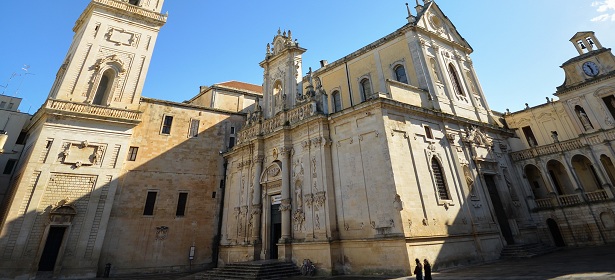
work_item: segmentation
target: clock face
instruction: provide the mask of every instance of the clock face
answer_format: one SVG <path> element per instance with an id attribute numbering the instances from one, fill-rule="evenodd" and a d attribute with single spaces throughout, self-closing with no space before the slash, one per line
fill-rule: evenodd
<path id="1" fill-rule="evenodd" d="M 599 74 L 599 70 L 597 65 L 593 62 L 589 61 L 583 64 L 582 68 L 585 74 L 589 76 L 593 77 Z"/>

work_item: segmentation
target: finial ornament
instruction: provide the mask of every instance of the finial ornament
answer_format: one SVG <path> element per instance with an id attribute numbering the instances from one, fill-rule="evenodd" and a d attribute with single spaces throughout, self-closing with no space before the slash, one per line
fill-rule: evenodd
<path id="1" fill-rule="evenodd" d="M 277 32 L 278 35 L 281 35 L 281 29 L 279 28 Z"/>

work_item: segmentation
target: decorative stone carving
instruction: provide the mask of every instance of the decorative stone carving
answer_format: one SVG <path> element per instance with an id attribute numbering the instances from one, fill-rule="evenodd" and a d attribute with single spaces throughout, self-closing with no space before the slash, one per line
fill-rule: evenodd
<path id="1" fill-rule="evenodd" d="M 319 191 L 321 192 L 317 192 L 314 197 L 315 206 L 318 207 L 323 207 L 326 199 L 326 192 L 324 191 Z"/>
<path id="2" fill-rule="evenodd" d="M 290 199 L 283 199 L 281 204 L 279 208 L 280 213 L 281 212 L 290 211 L 292 207 L 290 201 Z"/>
<path id="3" fill-rule="evenodd" d="M 273 166 L 267 169 L 267 175 L 271 177 L 274 177 L 280 174 L 281 170 L 278 166 Z"/>
<path id="4" fill-rule="evenodd" d="M 298 209 L 301 209 L 303 205 L 302 185 L 302 183 L 301 181 L 297 181 L 295 184 L 295 202 L 297 206 Z"/>
<path id="5" fill-rule="evenodd" d="M 165 226 L 158 226 L 160 227 L 156 227 L 156 240 L 164 240 L 167 238 L 168 234 L 169 227 Z"/>
<path id="6" fill-rule="evenodd" d="M 297 232 L 298 231 L 302 230 L 305 219 L 304 213 L 303 210 L 299 209 L 297 209 L 293 214 L 293 220 L 294 228 Z"/>
<path id="7" fill-rule="evenodd" d="M 398 211 L 402 211 L 403 209 L 401 198 L 399 194 L 396 194 L 394 199 L 393 204 L 394 208 Z"/>
<path id="8" fill-rule="evenodd" d="M 310 208 L 312 206 L 314 199 L 314 198 L 313 194 L 307 194 L 303 196 L 303 201 L 308 208 Z"/>
<path id="9" fill-rule="evenodd" d="M 315 218 L 315 222 L 314 223 L 315 229 L 319 229 L 321 228 L 319 218 L 319 214 L 316 214 Z"/>
<path id="10" fill-rule="evenodd" d="M 478 129 L 479 128 L 472 126 L 469 130 L 466 137 L 465 137 L 464 141 L 473 144 L 483 146 L 490 147 L 493 145 L 493 141 L 484 133 Z"/>
<path id="11" fill-rule="evenodd" d="M 105 146 L 101 145 L 92 145 L 87 142 L 88 141 L 84 141 L 80 143 L 69 142 L 64 144 L 64 151 L 60 155 L 60 159 L 62 163 L 67 164 L 73 164 L 74 168 L 78 168 L 82 166 L 101 165 L 105 149 Z"/>

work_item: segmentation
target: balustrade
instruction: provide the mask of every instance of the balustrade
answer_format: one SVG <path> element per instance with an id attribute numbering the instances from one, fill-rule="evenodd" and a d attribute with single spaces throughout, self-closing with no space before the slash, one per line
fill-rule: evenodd
<path id="1" fill-rule="evenodd" d="M 66 101 L 49 99 L 45 104 L 44 108 L 54 110 L 76 113 L 83 114 L 93 115 L 103 117 L 130 120 L 128 121 L 140 121 L 142 116 L 142 112 L 138 111 L 128 110 L 116 108 L 113 108 L 83 103 L 78 103 Z"/>
<path id="2" fill-rule="evenodd" d="M 593 202 L 607 200 L 608 198 L 607 192 L 604 190 L 600 190 L 592 192 L 587 192 L 586 195 L 588 201 Z"/>
<path id="3" fill-rule="evenodd" d="M 316 104 L 315 102 L 311 101 L 296 107 L 290 110 L 281 112 L 275 116 L 260 123 L 256 122 L 249 126 L 244 127 L 238 134 L 238 144 L 243 143 L 259 135 L 266 135 L 287 124 L 292 125 L 316 115 L 317 115 Z"/>
<path id="4" fill-rule="evenodd" d="M 131 5 L 127 3 L 114 0 L 93 0 L 96 2 L 108 6 L 128 11 L 132 13 L 144 16 L 151 19 L 163 22 L 166 22 L 167 16 L 159 13 L 147 10 L 137 6 Z"/>
<path id="5" fill-rule="evenodd" d="M 546 198 L 542 199 L 536 199 L 535 201 L 538 208 L 548 208 L 553 207 L 552 200 L 551 198 Z"/>
<path id="6" fill-rule="evenodd" d="M 561 206 L 565 206 L 577 204 L 581 203 L 581 199 L 579 195 L 580 194 L 571 194 L 569 195 L 562 195 L 558 196 L 558 199 Z"/>

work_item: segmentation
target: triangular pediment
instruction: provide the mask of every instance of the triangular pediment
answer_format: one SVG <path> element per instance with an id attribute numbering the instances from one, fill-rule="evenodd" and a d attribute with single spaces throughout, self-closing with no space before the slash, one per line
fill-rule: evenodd
<path id="1" fill-rule="evenodd" d="M 425 30 L 431 33 L 436 34 L 442 39 L 458 44 L 471 51 L 472 49 L 468 42 L 463 38 L 449 18 L 445 15 L 436 3 L 432 1 L 425 4 L 422 11 L 417 16 L 416 26 Z"/>

